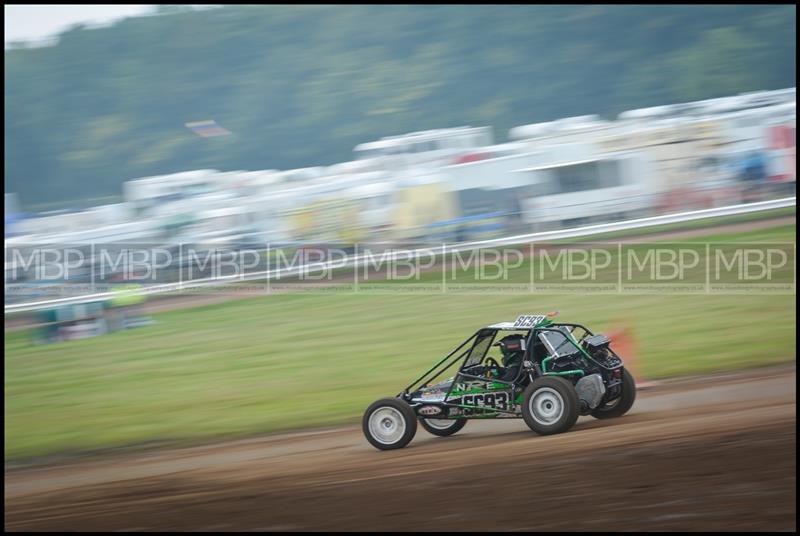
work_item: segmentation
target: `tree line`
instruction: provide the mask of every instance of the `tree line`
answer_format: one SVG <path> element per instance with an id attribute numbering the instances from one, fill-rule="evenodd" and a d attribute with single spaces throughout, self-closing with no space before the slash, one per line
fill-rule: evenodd
<path id="1" fill-rule="evenodd" d="M 197 11 L 168 5 L 152 16 L 129 18 L 105 28 L 72 27 L 60 35 L 56 44 L 38 47 L 17 45 L 5 51 L 5 191 L 18 193 L 24 207 L 44 203 L 73 205 L 85 199 L 120 195 L 124 180 L 192 169 L 287 169 L 349 161 L 355 144 L 405 132 L 463 125 L 491 125 L 499 143 L 513 126 L 594 112 L 610 119 L 627 109 L 718 97 L 748 91 L 789 87 L 796 85 L 796 6 L 745 5 L 669 6 L 434 5 L 428 6 L 369 5 L 321 6 L 231 6 Z M 192 132 L 184 124 L 212 118 L 231 135 L 204 138 Z"/>

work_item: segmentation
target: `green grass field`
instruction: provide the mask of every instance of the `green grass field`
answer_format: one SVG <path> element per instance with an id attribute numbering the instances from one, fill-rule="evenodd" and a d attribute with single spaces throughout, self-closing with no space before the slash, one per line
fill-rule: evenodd
<path id="1" fill-rule="evenodd" d="M 462 295 L 455 293 L 360 293 L 287 293 L 155 314 L 156 325 L 96 338 L 44 346 L 32 344 L 30 331 L 5 333 L 6 461 L 143 444 L 179 444 L 357 421 L 368 404 L 379 397 L 392 396 L 479 327 L 523 314 L 560 310 L 560 320 L 584 323 L 596 332 L 626 325 L 633 329 L 639 348 L 639 364 L 648 379 L 758 366 L 796 360 L 796 295 L 751 293 L 742 295 L 624 295 L 497 293 Z M 794 225 L 751 232 L 691 239 L 696 241 L 795 242 Z"/>
<path id="2" fill-rule="evenodd" d="M 796 215 L 796 207 L 785 207 L 737 215 L 725 216 L 675 223 L 665 224 L 643 228 L 592 235 L 591 239 L 596 241 L 617 239 L 629 237 L 641 237 L 645 240 L 647 234 L 661 233 L 692 230 L 724 225 L 759 221 Z M 560 242 L 579 242 L 586 239 L 580 238 L 571 238 Z"/>

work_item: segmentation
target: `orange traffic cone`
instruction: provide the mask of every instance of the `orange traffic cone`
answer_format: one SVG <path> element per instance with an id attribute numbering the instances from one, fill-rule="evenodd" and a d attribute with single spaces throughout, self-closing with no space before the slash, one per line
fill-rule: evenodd
<path id="1" fill-rule="evenodd" d="M 637 390 L 642 389 L 646 389 L 655 386 L 656 382 L 646 381 L 643 376 L 638 362 L 638 348 L 631 329 L 627 326 L 610 331 L 608 335 L 614 350 L 624 361 L 624 365 L 633 375 Z"/>

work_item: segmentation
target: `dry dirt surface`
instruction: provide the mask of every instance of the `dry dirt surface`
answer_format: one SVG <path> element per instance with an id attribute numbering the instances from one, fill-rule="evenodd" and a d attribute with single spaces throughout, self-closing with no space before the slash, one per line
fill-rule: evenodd
<path id="1" fill-rule="evenodd" d="M 377 451 L 366 442 L 358 426 L 289 434 L 166 451 L 118 454 L 42 467 L 5 470 L 5 529 L 11 531 L 311 531 L 334 530 L 363 531 L 497 531 L 735 530 L 742 531 L 796 531 L 796 367 L 792 365 L 665 382 L 640 392 L 629 415 L 601 422 L 585 416 L 567 433 L 544 437 L 533 434 L 521 420 L 472 421 L 454 437 L 437 438 L 420 429 L 408 448 L 395 451 Z"/>

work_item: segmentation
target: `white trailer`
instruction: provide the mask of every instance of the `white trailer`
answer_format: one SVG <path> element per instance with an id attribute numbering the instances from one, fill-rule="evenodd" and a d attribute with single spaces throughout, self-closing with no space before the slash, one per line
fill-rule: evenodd
<path id="1" fill-rule="evenodd" d="M 653 206 L 656 190 L 648 181 L 649 174 L 644 159 L 635 153 L 617 153 L 594 159 L 565 162 L 521 169 L 515 172 L 532 185 L 529 196 L 521 201 L 524 222 L 536 229 L 557 224 L 585 223 L 625 219 L 646 214 Z"/>

